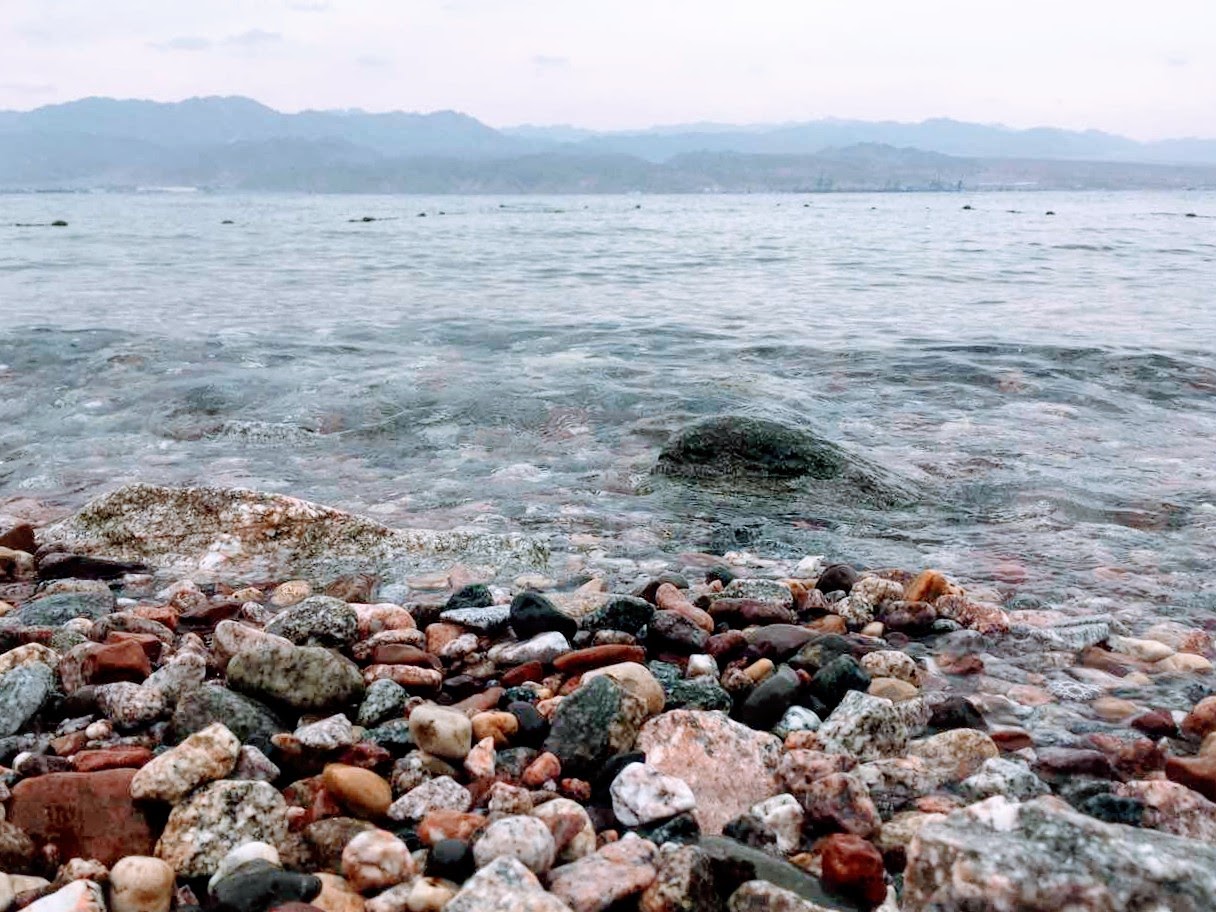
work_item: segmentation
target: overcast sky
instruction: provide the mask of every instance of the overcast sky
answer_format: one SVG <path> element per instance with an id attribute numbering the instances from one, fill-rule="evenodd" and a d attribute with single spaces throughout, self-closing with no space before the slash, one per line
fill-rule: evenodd
<path id="1" fill-rule="evenodd" d="M 176 100 L 194 95 L 248 95 L 279 109 L 362 107 L 371 110 L 461 110 L 496 126 L 535 123 L 617 128 L 700 121 L 773 122 L 829 117 L 912 120 L 941 116 L 1018 126 L 1049 125 L 1103 129 L 1146 139 L 1188 135 L 1216 137 L 1216 0 L 742 0 L 0 0 L 0 107 L 24 109 L 90 95 Z"/>

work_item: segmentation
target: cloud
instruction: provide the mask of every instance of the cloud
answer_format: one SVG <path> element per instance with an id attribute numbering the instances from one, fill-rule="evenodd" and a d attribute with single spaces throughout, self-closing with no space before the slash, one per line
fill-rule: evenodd
<path id="1" fill-rule="evenodd" d="M 211 40 L 202 36 L 178 36 L 164 42 L 152 43 L 148 45 L 158 50 L 177 51 L 200 51 L 209 49 L 214 44 Z"/>
<path id="2" fill-rule="evenodd" d="M 545 69 L 557 69 L 568 68 L 571 62 L 569 58 L 564 56 L 555 56 L 539 54 L 531 57 L 531 62 L 535 67 Z"/>
<path id="3" fill-rule="evenodd" d="M 208 50 L 219 47 L 233 47 L 242 48 L 259 47 L 282 42 L 283 36 L 279 33 L 256 29 L 252 29 L 245 32 L 228 36 L 217 41 L 204 36 L 190 35 L 175 37 L 163 42 L 152 42 L 148 45 L 155 49 L 165 51 L 180 51 L 195 52 Z"/>
<path id="4" fill-rule="evenodd" d="M 316 13 L 327 12 L 332 9 L 332 4 L 323 0 L 288 0 L 287 7 L 292 10 L 299 12 Z"/>
<path id="5" fill-rule="evenodd" d="M 1189 66 L 1189 60 L 1181 57 L 1170 57 L 1165 60 L 1167 66 L 1173 68 L 1184 68 Z"/>
<path id="6" fill-rule="evenodd" d="M 371 68 L 383 68 L 388 66 L 392 63 L 391 59 L 385 56 L 373 54 L 364 54 L 355 58 L 355 62 L 362 67 Z"/>
<path id="7" fill-rule="evenodd" d="M 239 34 L 230 36 L 223 41 L 225 45 L 246 47 L 259 46 L 281 42 L 283 38 L 281 33 L 267 31 L 255 28 Z"/>

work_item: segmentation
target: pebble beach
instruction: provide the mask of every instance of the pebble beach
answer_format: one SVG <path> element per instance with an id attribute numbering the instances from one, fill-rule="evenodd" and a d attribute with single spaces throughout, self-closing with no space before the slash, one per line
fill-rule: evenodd
<path id="1" fill-rule="evenodd" d="M 279 495 L 137 488 L 44 527 L 15 523 L 0 531 L 0 909 L 45 912 L 314 912 L 823 912 L 1211 910 L 1216 907 L 1216 687 L 1211 634 L 1192 622 L 1060 610 L 1005 583 L 965 584 L 928 566 L 858 568 L 827 555 L 777 558 L 744 551 L 674 554 L 666 566 L 597 568 L 508 539 L 412 535 Z"/>

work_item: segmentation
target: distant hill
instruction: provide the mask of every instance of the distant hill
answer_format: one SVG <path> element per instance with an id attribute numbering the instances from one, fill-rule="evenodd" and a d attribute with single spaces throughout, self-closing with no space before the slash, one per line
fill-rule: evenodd
<path id="1" fill-rule="evenodd" d="M 217 189 L 335 192 L 683 192 L 971 189 L 1017 187 L 1089 189 L 1216 187 L 1216 141 L 1185 139 L 1146 144 L 1097 131 L 1020 130 L 943 120 L 911 124 L 829 120 L 780 126 L 699 124 L 610 134 L 566 126 L 529 126 L 497 130 L 459 112 L 373 114 L 360 111 L 307 111 L 288 115 L 243 97 L 208 97 L 170 103 L 92 98 L 20 112 L 0 112 L 0 190 L 75 189 L 186 185 Z"/>

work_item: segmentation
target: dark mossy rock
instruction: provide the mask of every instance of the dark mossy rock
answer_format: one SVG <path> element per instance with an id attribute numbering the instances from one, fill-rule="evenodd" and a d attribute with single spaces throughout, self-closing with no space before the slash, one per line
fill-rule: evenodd
<path id="1" fill-rule="evenodd" d="M 1122 797 L 1107 793 L 1098 793 L 1081 802 L 1079 809 L 1091 816 L 1109 823 L 1116 823 L 1134 827 L 1142 827 L 1145 808 L 1143 802 L 1133 797 Z"/>
<path id="2" fill-rule="evenodd" d="M 86 592 L 77 593 L 69 592 L 46 596 L 27 603 L 13 615 L 21 626 L 38 626 L 59 627 L 76 618 L 83 618 L 96 621 L 116 608 L 113 594 Z"/>
<path id="3" fill-rule="evenodd" d="M 662 821 L 652 823 L 639 827 L 634 830 L 641 837 L 649 840 L 660 846 L 666 843 L 673 843 L 685 845 L 695 845 L 700 837 L 702 831 L 691 813 L 685 812 Z"/>
<path id="4" fill-rule="evenodd" d="M 426 872 L 428 876 L 442 878 L 460 884 L 474 872 L 475 865 L 471 849 L 468 843 L 458 839 L 441 839 L 433 845 L 427 857 Z"/>
<path id="5" fill-rule="evenodd" d="M 377 744 L 395 754 L 403 754 L 414 747 L 414 741 L 409 729 L 408 721 L 404 719 L 394 719 L 368 731 L 365 735 L 365 739 Z"/>
<path id="6" fill-rule="evenodd" d="M 824 666 L 815 674 L 810 686 L 811 695 L 822 703 L 829 711 L 838 705 L 849 690 L 866 691 L 871 683 L 870 677 L 851 656 L 840 656 Z"/>
<path id="7" fill-rule="evenodd" d="M 912 502 L 917 498 L 912 486 L 890 472 L 809 431 L 770 420 L 743 416 L 722 416 L 702 420 L 673 434 L 659 456 L 652 474 L 696 482 L 764 485 L 789 482 L 810 483 L 822 490 L 825 501 L 841 503 L 860 502 L 880 507 Z"/>
<path id="8" fill-rule="evenodd" d="M 547 598 L 538 592 L 528 590 L 515 595 L 510 607 L 510 626 L 519 639 L 524 640 L 549 632 L 559 632 L 569 640 L 574 636 L 578 628 L 578 621 L 558 608 Z"/>
<path id="9" fill-rule="evenodd" d="M 188 736 L 216 722 L 222 722 L 244 743 L 251 744 L 267 754 L 274 751 L 271 741 L 272 735 L 289 730 L 286 725 L 269 709 L 258 701 L 217 685 L 202 685 L 186 692 L 179 698 L 169 730 L 170 743 L 178 743 Z"/>
<path id="10" fill-rule="evenodd" d="M 777 724 L 788 709 L 795 703 L 802 685 L 797 673 L 787 665 L 782 665 L 777 671 L 759 684 L 734 710 L 733 717 L 752 728 L 763 731 L 771 730 Z"/>
<path id="11" fill-rule="evenodd" d="M 613 597 L 604 605 L 582 619 L 581 626 L 585 631 L 616 630 L 635 635 L 644 628 L 654 616 L 655 608 L 650 602 L 638 597 L 617 595 Z"/>
<path id="12" fill-rule="evenodd" d="M 585 778 L 595 774 L 609 758 L 631 747 L 643 720 L 644 709 L 639 701 L 608 676 L 603 675 L 583 684 L 563 699 L 557 708 L 544 749 L 556 755 L 561 763 L 563 774 Z"/>
<path id="13" fill-rule="evenodd" d="M 549 722 L 535 707 L 532 702 L 517 700 L 508 704 L 506 708 L 516 719 L 519 724 L 518 730 L 513 739 L 516 744 L 531 747 L 538 747 L 543 744 L 549 732 L 550 726 Z"/>
<path id="14" fill-rule="evenodd" d="M 764 880 L 782 889 L 788 890 L 809 901 L 825 908 L 837 910 L 858 908 L 840 897 L 828 895 L 821 886 L 819 879 L 783 859 L 725 836 L 702 836 L 697 845 L 709 858 L 713 868 L 715 885 L 721 896 L 728 896 L 744 883 L 751 880 Z"/>
<path id="15" fill-rule="evenodd" d="M 928 725 L 931 730 L 942 731 L 963 728 L 986 730 L 988 725 L 979 711 L 971 701 L 960 695 L 952 695 L 932 705 L 930 719 Z"/>
<path id="16" fill-rule="evenodd" d="M 709 676 L 687 679 L 682 677 L 679 667 L 665 662 L 653 661 L 648 664 L 648 668 L 663 688 L 666 696 L 666 709 L 720 710 L 730 712 L 733 702 L 731 695 L 720 685 L 716 677 Z"/>
<path id="17" fill-rule="evenodd" d="M 148 569 L 141 563 L 117 561 L 63 552 L 52 552 L 38 562 L 37 572 L 40 580 L 76 579 L 114 580 L 128 573 L 141 573 Z"/>
<path id="18" fill-rule="evenodd" d="M 788 663 L 794 667 L 812 674 L 841 656 L 850 656 L 853 652 L 853 645 L 846 637 L 836 634 L 821 634 L 808 641 Z"/>
<path id="19" fill-rule="evenodd" d="M 463 587 L 453 594 L 448 600 L 445 606 L 445 610 L 472 608 L 485 608 L 493 605 L 493 597 L 488 587 L 483 584 L 471 584 Z"/>
<path id="20" fill-rule="evenodd" d="M 837 592 L 850 592 L 853 585 L 857 582 L 859 575 L 853 567 L 847 564 L 838 563 L 827 566 L 817 579 L 815 588 L 824 593 Z"/>
<path id="21" fill-rule="evenodd" d="M 217 883 L 213 892 L 216 907 L 230 912 L 262 912 L 288 902 L 308 902 L 320 894 L 322 887 L 320 879 L 311 875 L 288 871 L 260 859 L 243 865 Z"/>

